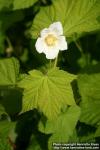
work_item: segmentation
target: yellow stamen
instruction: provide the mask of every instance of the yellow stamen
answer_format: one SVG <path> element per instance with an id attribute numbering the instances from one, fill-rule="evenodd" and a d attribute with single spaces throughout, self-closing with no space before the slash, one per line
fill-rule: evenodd
<path id="1" fill-rule="evenodd" d="M 57 41 L 57 39 L 53 34 L 49 34 L 45 39 L 46 44 L 49 46 L 54 46 L 56 41 Z"/>

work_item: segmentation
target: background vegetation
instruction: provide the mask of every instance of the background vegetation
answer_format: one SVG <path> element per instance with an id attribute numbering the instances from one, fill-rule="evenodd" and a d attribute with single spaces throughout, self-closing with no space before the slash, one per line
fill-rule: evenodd
<path id="1" fill-rule="evenodd" d="M 28 0 L 0 0 L 0 150 L 52 150 L 52 142 L 90 142 L 99 143 L 100 139 L 100 66 L 100 0 Z M 57 68 L 49 70 L 50 68 L 50 62 L 46 59 L 44 54 L 38 54 L 34 46 L 41 30 L 42 29 L 48 26 L 55 21 L 61 21 L 64 29 L 64 34 L 68 43 L 68 50 L 60 53 L 58 60 Z M 54 60 L 51 63 L 51 68 L 53 68 Z"/>

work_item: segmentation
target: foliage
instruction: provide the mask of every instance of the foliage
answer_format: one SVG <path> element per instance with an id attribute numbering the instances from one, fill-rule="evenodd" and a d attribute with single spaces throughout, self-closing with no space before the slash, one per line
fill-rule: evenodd
<path id="1" fill-rule="evenodd" d="M 55 21 L 61 21 L 63 25 L 64 29 L 64 36 L 65 34 L 67 38 L 72 38 L 74 41 L 75 35 L 79 36 L 85 32 L 88 32 L 96 30 L 100 28 L 100 25 L 97 20 L 97 17 L 100 13 L 100 2 L 97 0 L 78 0 L 74 1 L 66 0 L 54 0 L 52 6 L 49 6 L 45 8 L 43 6 L 33 22 L 32 28 L 33 30 L 32 35 L 35 37 L 37 37 L 42 29 L 49 26 L 49 24 L 50 24 Z M 52 15 L 49 15 L 50 14 Z"/>
<path id="2" fill-rule="evenodd" d="M 85 122 L 87 124 L 95 125 L 100 123 L 100 116 L 97 114 L 100 114 L 99 106 L 100 104 L 99 97 L 100 99 L 100 73 L 96 73 L 96 74 L 89 75 L 87 74 L 79 75 L 78 81 L 80 92 L 82 97 L 82 101 L 80 105 L 81 105 L 82 111 L 82 112 L 81 116 L 80 121 Z"/>
<path id="3" fill-rule="evenodd" d="M 60 112 L 61 109 L 63 105 L 71 105 L 75 104 L 73 96 L 72 88 L 71 87 L 70 82 L 75 78 L 74 75 L 72 75 L 61 70 L 55 69 L 51 69 L 45 74 L 43 74 L 39 71 L 34 70 L 29 72 L 29 75 L 24 78 L 19 85 L 21 87 L 25 89 L 24 93 L 23 102 L 23 107 L 22 111 L 26 111 L 30 110 L 34 108 L 37 108 L 45 114 L 48 118 L 53 120 Z"/>
<path id="4" fill-rule="evenodd" d="M 14 10 L 18 9 L 22 9 L 27 8 L 33 5 L 34 5 L 34 3 L 38 0 L 27 0 L 29 1 L 23 0 L 14 0 L 13 4 L 13 8 Z"/>
<path id="5" fill-rule="evenodd" d="M 98 143 L 100 139 L 100 63 L 100 0 L 26 0 L 0 0 L 0 150 L 52 150 L 53 146 L 52 143 L 71 143 L 89 142 Z M 64 35 L 68 44 L 68 50 L 59 53 L 59 57 L 54 60 L 50 61 L 46 59 L 44 54 L 37 53 L 35 46 L 36 40 L 40 35 L 41 30 L 48 27 L 51 24 L 56 21 L 60 21 L 64 30 Z"/>
<path id="6" fill-rule="evenodd" d="M 67 142 L 69 141 L 69 137 L 72 136 L 73 132 L 74 129 L 79 118 L 80 113 L 80 109 L 79 107 L 74 105 L 67 109 L 68 110 L 60 115 L 59 116 L 57 119 L 51 122 L 52 121 L 47 121 L 45 125 L 44 125 L 41 123 L 40 122 L 39 129 L 40 131 L 47 134 L 53 133 L 49 140 L 49 149 L 52 149 L 52 143 L 58 142 L 57 143 L 63 142 Z"/>
<path id="7" fill-rule="evenodd" d="M 1 58 L 0 63 L 0 77 L 1 81 L 0 79 L 0 85 L 13 85 L 11 84 L 15 85 L 18 79 L 19 71 L 19 64 L 17 59 L 13 58 L 10 59 L 9 57 L 8 59 L 4 59 L 2 60 Z"/>

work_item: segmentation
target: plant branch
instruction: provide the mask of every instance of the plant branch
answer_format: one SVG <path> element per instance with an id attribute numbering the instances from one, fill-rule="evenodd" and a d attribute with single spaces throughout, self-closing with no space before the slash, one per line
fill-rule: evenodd
<path id="1" fill-rule="evenodd" d="M 58 54 L 57 56 L 54 63 L 54 68 L 58 67 L 57 66 L 58 58 Z"/>
<path id="2" fill-rule="evenodd" d="M 75 42 L 75 44 L 81 53 L 83 54 L 83 50 L 79 43 L 77 41 L 73 41 Z"/>
<path id="3" fill-rule="evenodd" d="M 13 48 L 12 44 L 10 40 L 6 35 L 6 40 L 8 44 L 9 47 L 13 49 Z"/>
<path id="4" fill-rule="evenodd" d="M 7 56 L 8 57 L 10 57 L 13 50 L 13 47 L 11 42 L 9 38 L 7 36 L 6 39 L 8 46 L 6 50 Z"/>

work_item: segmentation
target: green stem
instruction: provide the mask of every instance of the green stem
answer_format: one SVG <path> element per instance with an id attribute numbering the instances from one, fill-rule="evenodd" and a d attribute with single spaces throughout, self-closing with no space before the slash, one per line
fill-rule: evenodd
<path id="1" fill-rule="evenodd" d="M 49 62 L 50 65 L 50 69 L 51 68 L 52 60 L 50 60 L 50 64 Z"/>
<path id="2" fill-rule="evenodd" d="M 45 5 L 47 2 L 46 0 L 42 0 L 42 1 Z"/>
<path id="3" fill-rule="evenodd" d="M 9 38 L 7 37 L 6 36 L 6 40 L 9 46 L 9 48 L 12 48 L 13 50 L 13 47 L 11 42 Z"/>
<path id="4" fill-rule="evenodd" d="M 77 47 L 81 53 L 82 57 L 85 58 L 86 65 L 88 65 L 90 61 L 89 55 L 88 54 L 84 54 L 83 51 L 83 50 L 79 43 L 75 41 L 74 41 Z"/>
<path id="5" fill-rule="evenodd" d="M 54 63 L 54 68 L 56 68 L 57 67 L 58 57 L 59 56 L 57 56 Z"/>
<path id="6" fill-rule="evenodd" d="M 13 47 L 11 42 L 9 38 L 7 37 L 6 36 L 7 45 L 8 43 L 8 48 L 6 50 L 7 57 L 10 57 L 13 50 Z"/>
<path id="7" fill-rule="evenodd" d="M 75 43 L 77 47 L 83 56 L 83 51 L 81 46 L 80 45 L 76 40 Z"/>

